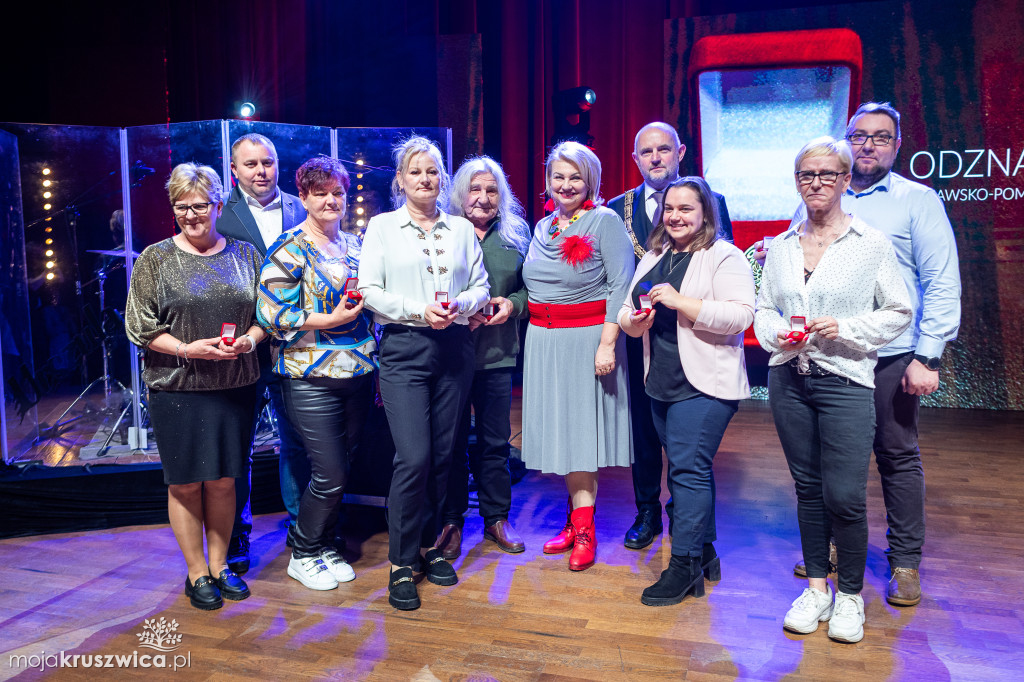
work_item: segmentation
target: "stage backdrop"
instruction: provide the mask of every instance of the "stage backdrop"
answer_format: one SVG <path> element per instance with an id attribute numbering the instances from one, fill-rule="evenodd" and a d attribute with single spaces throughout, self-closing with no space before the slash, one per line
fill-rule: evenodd
<path id="1" fill-rule="evenodd" d="M 697 142 L 699 116 L 689 72 L 698 42 L 705 37 L 769 32 L 790 33 L 789 38 L 796 60 L 808 58 L 802 40 L 808 30 L 847 29 L 860 38 L 860 83 L 850 83 L 859 100 L 890 101 L 902 114 L 902 146 L 894 171 L 934 188 L 942 197 L 955 232 L 960 258 L 963 315 L 958 340 L 945 349 L 942 388 L 923 403 L 936 406 L 1024 410 L 1024 138 L 1020 134 L 1024 118 L 1020 104 L 1024 95 L 1024 16 L 1016 0 L 981 0 L 977 2 L 883 2 L 669 20 L 665 22 L 666 120 L 676 124 L 683 138 Z M 823 55 L 818 80 L 832 79 L 831 44 L 814 47 Z M 774 135 L 763 136 L 767 149 L 789 133 L 785 121 Z M 699 174 L 698 154 L 686 154 L 684 171 Z M 730 199 L 732 215 L 757 212 Z M 796 107 L 790 119 L 794 128 L 803 122 Z M 759 82 L 750 82 L 750 93 L 757 98 Z M 800 144 L 785 152 L 789 164 Z M 762 163 L 751 155 L 749 163 Z"/>

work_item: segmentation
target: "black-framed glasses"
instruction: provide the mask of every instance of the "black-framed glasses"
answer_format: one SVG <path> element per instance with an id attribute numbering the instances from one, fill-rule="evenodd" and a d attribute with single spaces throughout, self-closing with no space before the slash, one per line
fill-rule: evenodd
<path id="1" fill-rule="evenodd" d="M 204 202 L 206 203 L 184 204 L 174 204 L 172 207 L 174 214 L 180 216 L 185 216 L 191 209 L 197 216 L 206 215 L 209 211 L 210 206 L 212 206 L 214 202 Z"/>
<path id="2" fill-rule="evenodd" d="M 841 173 L 833 171 L 811 172 L 813 171 L 800 171 L 795 174 L 798 181 L 801 185 L 808 185 L 812 184 L 815 178 L 819 179 L 822 185 L 826 185 L 830 186 L 836 184 Z"/>
<path id="3" fill-rule="evenodd" d="M 851 144 L 859 146 L 865 144 L 870 138 L 874 146 L 885 147 L 889 146 L 894 138 L 893 136 L 887 133 L 880 133 L 872 135 L 861 133 L 853 133 L 846 136 L 846 138 Z"/>

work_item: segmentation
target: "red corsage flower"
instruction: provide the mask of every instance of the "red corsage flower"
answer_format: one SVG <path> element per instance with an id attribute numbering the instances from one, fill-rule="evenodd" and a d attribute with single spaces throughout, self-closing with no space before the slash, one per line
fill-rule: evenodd
<path id="1" fill-rule="evenodd" d="M 543 209 L 545 213 L 550 213 L 556 211 L 556 205 L 553 199 L 549 198 L 544 204 Z"/>
<path id="2" fill-rule="evenodd" d="M 594 238 L 590 235 L 570 235 L 563 240 L 559 247 L 561 252 L 561 259 L 566 263 L 574 267 L 581 264 L 591 258 L 594 252 Z"/>

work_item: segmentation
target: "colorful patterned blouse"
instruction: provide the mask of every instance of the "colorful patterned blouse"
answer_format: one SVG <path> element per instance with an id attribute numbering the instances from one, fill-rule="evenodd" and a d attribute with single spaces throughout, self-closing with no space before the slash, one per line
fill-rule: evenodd
<path id="1" fill-rule="evenodd" d="M 274 374 L 298 378 L 326 377 L 335 378 L 350 378 L 375 371 L 377 350 L 366 313 L 348 324 L 329 329 L 300 331 L 310 312 L 329 313 L 343 300 L 345 283 L 348 278 L 357 276 L 360 244 L 354 235 L 342 233 L 348 251 L 343 258 L 331 258 L 321 252 L 302 228 L 298 227 L 283 233 L 271 246 L 261 271 L 257 307 L 257 318 L 261 326 L 277 341 L 274 345 Z"/>

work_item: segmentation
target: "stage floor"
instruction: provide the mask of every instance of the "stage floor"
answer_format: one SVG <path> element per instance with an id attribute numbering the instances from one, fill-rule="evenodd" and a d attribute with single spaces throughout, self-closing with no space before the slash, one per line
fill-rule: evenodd
<path id="1" fill-rule="evenodd" d="M 656 609 L 639 604 L 640 591 L 655 580 L 670 558 L 667 537 L 641 552 L 626 550 L 620 541 L 634 514 L 628 469 L 603 471 L 597 512 L 598 565 L 580 574 L 566 570 L 567 557 L 542 555 L 540 547 L 564 522 L 565 491 L 560 478 L 531 473 L 513 489 L 513 522 L 527 540 L 527 552 L 508 556 L 482 540 L 482 521 L 469 512 L 463 556 L 455 562 L 461 583 L 447 589 L 421 582 L 422 609 L 398 613 L 387 604 L 387 535 L 378 509 L 353 513 L 347 553 L 358 579 L 329 592 L 310 592 L 288 576 L 283 513 L 256 517 L 253 538 L 254 566 L 246 576 L 254 596 L 210 613 L 192 609 L 182 593 L 185 566 L 167 525 L 0 540 L 0 677 L 90 679 L 105 674 L 143 679 L 600 680 L 707 679 L 880 680 L 1019 680 L 1024 662 L 1024 499 L 1024 413 L 927 409 L 922 411 L 923 450 L 928 488 L 928 540 L 922 573 L 925 596 L 919 607 L 893 608 L 884 601 L 887 578 L 884 511 L 876 473 L 869 483 L 870 545 L 864 594 L 867 617 L 864 641 L 854 645 L 831 642 L 825 625 L 812 635 L 796 636 L 782 631 L 782 615 L 806 584 L 791 573 L 799 548 L 792 483 L 765 402 L 745 402 L 729 429 L 715 463 L 722 581 L 708 588 L 707 597 Z M 142 655 L 161 652 L 140 646 L 147 623 L 163 619 L 181 639 L 165 661 L 186 666 L 176 672 L 141 668 Z M 104 665 L 127 665 L 117 670 L 58 667 L 62 656 L 104 654 Z"/>

